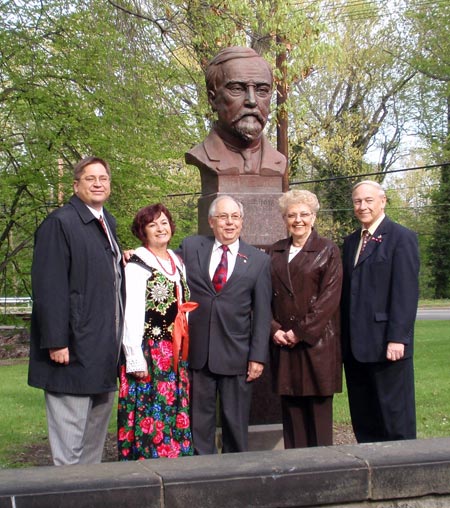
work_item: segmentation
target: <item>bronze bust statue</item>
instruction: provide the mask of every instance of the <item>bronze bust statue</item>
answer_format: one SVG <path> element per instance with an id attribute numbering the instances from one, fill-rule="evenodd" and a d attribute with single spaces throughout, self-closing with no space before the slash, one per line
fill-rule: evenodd
<path id="1" fill-rule="evenodd" d="M 213 111 L 217 112 L 217 119 L 206 139 L 185 154 L 186 163 L 199 167 L 202 177 L 203 194 L 220 190 L 214 184 L 221 175 L 241 175 L 282 176 L 286 168 L 286 158 L 271 146 L 263 133 L 268 118 L 273 87 L 273 75 L 269 64 L 254 49 L 242 47 L 231 47 L 221 50 L 209 63 L 206 70 L 206 84 L 209 103 Z"/>

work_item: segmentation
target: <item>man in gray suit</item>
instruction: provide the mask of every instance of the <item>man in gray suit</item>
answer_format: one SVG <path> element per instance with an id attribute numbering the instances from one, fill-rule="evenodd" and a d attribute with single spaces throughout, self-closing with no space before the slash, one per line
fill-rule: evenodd
<path id="1" fill-rule="evenodd" d="M 269 257 L 261 251 L 240 240 L 244 212 L 241 204 L 231 197 L 222 195 L 216 198 L 209 207 L 208 220 L 214 236 L 191 236 L 183 241 L 179 252 L 185 262 L 192 301 L 200 303 L 197 311 L 189 316 L 190 345 L 189 362 L 192 376 L 191 385 L 191 411 L 193 439 L 196 454 L 212 454 L 217 452 L 215 440 L 217 394 L 220 400 L 222 432 L 222 453 L 248 451 L 248 427 L 252 382 L 261 375 L 267 358 L 270 329 L 271 283 Z M 220 281 L 219 271 L 223 277 Z"/>
<path id="2" fill-rule="evenodd" d="M 119 357 L 124 297 L 121 256 L 115 232 L 115 219 L 102 207 L 110 194 L 110 168 L 106 162 L 96 157 L 89 157 L 80 161 L 74 168 L 74 194 L 66 205 L 54 211 L 45 219 L 36 232 L 32 273 L 33 305 L 31 329 L 31 345 L 28 383 L 32 386 L 43 389 L 45 393 L 49 437 L 54 465 L 100 462 L 117 386 L 117 366 Z"/>

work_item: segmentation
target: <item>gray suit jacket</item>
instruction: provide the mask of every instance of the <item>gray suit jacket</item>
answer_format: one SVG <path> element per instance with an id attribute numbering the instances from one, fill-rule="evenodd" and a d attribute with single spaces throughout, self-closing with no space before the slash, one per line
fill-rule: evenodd
<path id="1" fill-rule="evenodd" d="M 246 375 L 248 361 L 266 362 L 267 358 L 270 333 L 271 311 L 271 292 L 270 259 L 265 253 L 241 241 L 235 267 L 232 274 L 220 293 L 216 293 L 209 275 L 209 263 L 215 237 L 191 236 L 183 241 L 179 253 L 182 257 L 186 266 L 188 284 L 191 292 L 191 300 L 199 303 L 199 308 L 189 316 L 190 346 L 189 351 L 189 366 L 193 369 L 200 369 L 207 365 L 212 373 L 223 375 Z"/>

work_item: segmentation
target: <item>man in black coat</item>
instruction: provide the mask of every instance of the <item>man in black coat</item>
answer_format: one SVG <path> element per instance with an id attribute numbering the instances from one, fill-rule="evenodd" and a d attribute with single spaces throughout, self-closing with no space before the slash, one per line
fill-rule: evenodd
<path id="1" fill-rule="evenodd" d="M 352 196 L 355 215 L 362 227 L 344 239 L 343 258 L 342 328 L 343 354 L 352 424 L 358 443 L 416 438 L 416 429 L 413 362 L 413 335 L 418 302 L 419 257 L 417 235 L 412 231 L 390 220 L 384 213 L 386 198 L 384 191 L 378 183 L 373 181 L 363 181 L 354 186 Z"/>
<path id="2" fill-rule="evenodd" d="M 214 236 L 193 236 L 185 239 L 179 252 L 184 260 L 192 300 L 199 303 L 198 309 L 189 316 L 189 365 L 192 374 L 191 393 L 191 409 L 193 441 L 196 454 L 216 454 L 215 436 L 216 424 L 216 398 L 219 393 L 221 413 L 223 453 L 248 451 L 248 428 L 252 382 L 260 376 L 267 360 L 271 317 L 270 303 L 271 297 L 270 259 L 266 254 L 239 239 L 242 228 L 243 206 L 229 196 L 222 195 L 212 202 L 209 209 L 208 220 Z M 226 260 L 226 279 L 221 281 L 221 287 L 215 285 L 216 268 L 221 264 L 224 256 Z"/>
<path id="3" fill-rule="evenodd" d="M 32 275 L 33 302 L 30 358 L 28 382 L 32 386 L 43 389 L 45 393 L 49 439 L 55 465 L 100 462 L 117 385 L 117 369 L 120 347 L 124 298 L 123 269 L 115 229 L 115 219 L 102 207 L 110 194 L 111 172 L 107 162 L 95 157 L 89 157 L 80 161 L 74 168 L 74 194 L 66 205 L 52 212 L 36 230 Z"/>

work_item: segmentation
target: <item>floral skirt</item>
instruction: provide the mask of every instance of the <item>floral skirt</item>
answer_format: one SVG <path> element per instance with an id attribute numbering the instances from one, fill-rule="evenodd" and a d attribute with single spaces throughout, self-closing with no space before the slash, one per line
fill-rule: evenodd
<path id="1" fill-rule="evenodd" d="M 177 374 L 173 368 L 172 342 L 168 340 L 159 340 L 145 339 L 144 344 L 144 355 L 148 363 L 149 374 L 147 378 L 138 380 L 125 372 L 125 364 L 120 367 L 120 386 L 118 406 L 118 449 L 119 461 L 136 460 L 163 457 L 174 457 L 192 455 L 193 451 L 189 414 L 189 382 L 186 362 L 180 359 Z"/>

